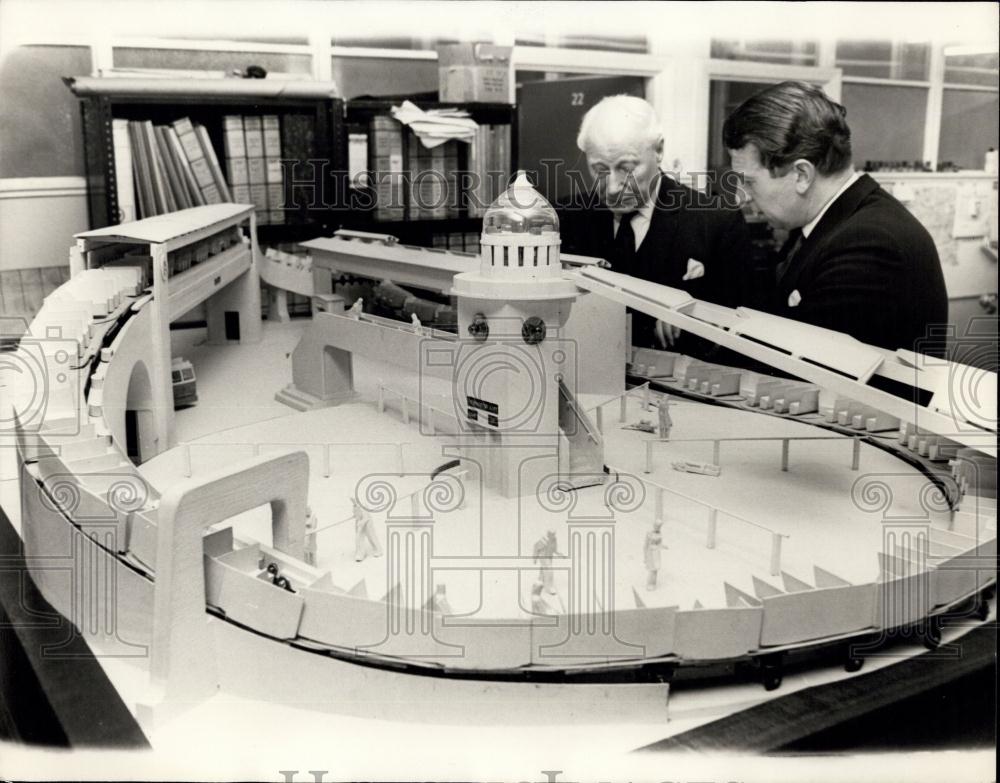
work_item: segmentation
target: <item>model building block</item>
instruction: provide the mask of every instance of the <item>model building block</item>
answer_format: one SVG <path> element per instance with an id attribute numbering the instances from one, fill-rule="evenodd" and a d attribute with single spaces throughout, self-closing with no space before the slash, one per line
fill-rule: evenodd
<path id="1" fill-rule="evenodd" d="M 815 387 L 798 387 L 785 395 L 782 407 L 787 409 L 787 412 L 792 415 L 800 415 L 817 412 L 819 401 L 819 389 Z"/>
<path id="2" fill-rule="evenodd" d="M 692 360 L 681 374 L 680 379 L 684 387 L 692 391 L 700 391 L 702 382 L 709 380 L 710 374 L 714 366 Z"/>
<path id="3" fill-rule="evenodd" d="M 633 348 L 630 365 L 633 373 L 641 376 L 660 377 L 672 377 L 675 372 L 675 364 L 680 355 L 675 353 L 647 348 Z"/>
<path id="4" fill-rule="evenodd" d="M 758 405 L 763 410 L 767 410 L 774 409 L 774 403 L 776 399 L 783 399 L 785 395 L 795 388 L 795 384 L 783 384 L 770 387 L 758 399 Z"/>
<path id="5" fill-rule="evenodd" d="M 760 406 L 762 397 L 770 396 L 773 390 L 782 386 L 788 385 L 788 381 L 785 379 L 761 378 L 746 391 L 749 391 L 747 401 L 750 406 Z"/>
<path id="6" fill-rule="evenodd" d="M 725 396 L 738 394 L 740 389 L 741 373 L 737 371 L 718 370 L 711 373 L 708 381 L 709 385 L 707 391 L 711 396 Z"/>

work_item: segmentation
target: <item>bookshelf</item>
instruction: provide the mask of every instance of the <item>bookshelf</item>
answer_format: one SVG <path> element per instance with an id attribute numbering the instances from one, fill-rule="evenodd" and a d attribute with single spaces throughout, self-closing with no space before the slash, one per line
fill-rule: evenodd
<path id="1" fill-rule="evenodd" d="M 276 115 L 280 118 L 284 164 L 284 204 L 297 204 L 297 208 L 285 210 L 282 225 L 258 219 L 258 239 L 262 245 L 282 245 L 329 235 L 341 227 L 392 234 L 405 243 L 477 252 L 482 215 L 471 213 L 461 195 L 446 216 L 414 215 L 408 191 L 404 192 L 401 207 L 391 220 L 382 219 L 348 187 L 348 134 L 369 133 L 374 117 L 391 117 L 391 109 L 406 97 L 348 100 L 334 98 L 331 84 L 314 82 L 269 83 L 265 80 L 191 80 L 66 78 L 67 87 L 80 99 L 90 228 L 99 228 L 121 222 L 115 154 L 114 120 L 145 121 L 164 127 L 184 118 L 204 127 L 224 171 L 226 150 L 225 117 L 234 115 L 257 116 Z M 517 111 L 514 105 L 494 103 L 446 103 L 427 100 L 413 100 L 421 109 L 462 108 L 481 126 L 504 127 L 508 144 L 502 168 L 511 174 L 518 165 Z M 463 174 L 470 168 L 470 145 L 453 141 L 456 171 Z M 403 141 L 399 164 L 402 171 L 410 171 L 410 129 L 400 127 Z M 289 125 L 307 129 L 307 140 L 295 142 L 289 150 L 286 135 Z M 307 190 L 324 196 L 309 206 Z M 372 159 L 365 159 L 365 169 L 375 170 Z M 486 207 L 492 200 L 489 193 L 482 195 Z M 497 178 L 493 196 L 503 188 Z"/>
<path id="2" fill-rule="evenodd" d="M 461 178 L 449 187 L 452 193 L 460 193 L 445 216 L 423 216 L 416 214 L 408 179 L 404 178 L 401 206 L 393 217 L 380 216 L 362 197 L 343 217 L 343 227 L 394 235 L 406 244 L 446 247 L 461 250 L 478 250 L 478 238 L 481 228 L 481 214 L 470 213 Z M 507 151 L 501 159 L 508 174 L 516 170 L 518 161 L 517 145 L 518 139 L 516 106 L 502 103 L 452 103 L 408 98 L 422 109 L 463 109 L 480 125 L 505 128 Z M 373 148 L 372 121 L 377 117 L 391 117 L 391 110 L 407 98 L 395 96 L 391 98 L 349 100 L 343 106 L 346 135 L 367 134 L 366 170 L 384 173 Z M 399 125 L 401 134 L 400 171 L 409 173 L 415 170 L 411 156 L 413 132 Z M 452 142 L 456 150 L 456 168 L 460 176 L 473 169 L 470 145 L 463 142 Z M 493 196 L 498 195 L 505 186 L 498 181 L 494 186 Z M 366 195 L 369 200 L 378 194 L 370 186 Z M 493 200 L 489 195 L 484 193 L 485 207 Z M 461 244 L 461 236 L 468 236 L 469 246 Z M 451 245 L 441 240 L 446 237 L 451 237 Z"/>
<path id="3" fill-rule="evenodd" d="M 265 80 L 187 80 L 178 84 L 175 80 L 95 79 L 65 79 L 70 90 L 80 99 L 90 227 L 97 228 L 120 223 L 113 128 L 115 120 L 150 121 L 155 125 L 168 125 L 185 117 L 204 127 L 224 170 L 225 148 L 224 117 L 233 115 L 252 116 L 278 115 L 281 128 L 282 157 L 286 160 L 283 186 L 284 204 L 297 204 L 297 208 L 283 210 L 283 223 L 268 224 L 260 220 L 257 237 L 262 244 L 294 242 L 333 232 L 339 224 L 337 205 L 346 203 L 346 138 L 343 121 L 343 100 L 333 97 L 332 84 L 310 82 L 272 84 Z M 307 188 L 302 181 L 315 183 L 325 197 L 309 205 Z M 308 161 L 319 161 L 318 173 Z"/>

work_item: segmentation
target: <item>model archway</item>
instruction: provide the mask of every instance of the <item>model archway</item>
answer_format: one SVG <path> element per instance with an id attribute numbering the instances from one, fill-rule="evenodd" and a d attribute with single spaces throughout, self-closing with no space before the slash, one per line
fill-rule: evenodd
<path id="1" fill-rule="evenodd" d="M 139 465 L 156 454 L 152 388 L 149 373 L 144 362 L 140 361 L 135 362 L 130 375 L 124 412 L 125 451 L 134 465 Z"/>

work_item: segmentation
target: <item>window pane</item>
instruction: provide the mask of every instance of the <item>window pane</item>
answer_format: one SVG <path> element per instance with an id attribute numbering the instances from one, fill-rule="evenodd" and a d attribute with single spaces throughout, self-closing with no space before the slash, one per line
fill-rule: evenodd
<path id="1" fill-rule="evenodd" d="M 930 45 L 926 43 L 916 43 L 871 40 L 867 41 L 839 41 L 836 46 L 836 65 L 842 68 L 845 76 L 858 76 L 922 81 L 928 79 Z"/>
<path id="2" fill-rule="evenodd" d="M 847 111 L 847 120 L 851 130 L 854 164 L 860 169 L 866 161 L 914 161 L 922 159 L 928 89 L 917 87 L 844 83 L 842 90 L 842 102 Z"/>
<path id="3" fill-rule="evenodd" d="M 939 155 L 939 162 L 951 161 L 962 168 L 983 170 L 985 153 L 989 147 L 1000 148 L 998 136 L 1000 101 L 997 93 L 946 89 L 943 95 Z"/>
<path id="4" fill-rule="evenodd" d="M 331 40 L 332 46 L 412 50 L 433 50 L 436 42 L 430 39 L 407 36 L 394 36 L 390 35 L 376 36 L 340 36 L 336 35 Z"/>
<path id="5" fill-rule="evenodd" d="M 817 43 L 812 41 L 753 40 L 743 41 L 732 39 L 715 39 L 711 45 L 711 57 L 721 59 L 740 60 L 798 65 L 817 65 Z"/>
<path id="6" fill-rule="evenodd" d="M 171 49 L 153 49 L 126 47 L 116 47 L 113 51 L 113 62 L 115 68 L 141 68 L 175 70 L 217 71 L 244 70 L 250 65 L 259 65 L 269 72 L 282 73 L 311 74 L 311 57 L 307 54 L 287 54 L 255 52 L 251 51 L 241 52 L 206 51 Z"/>
<path id="7" fill-rule="evenodd" d="M 602 35 L 578 35 L 569 34 L 558 36 L 552 45 L 565 48 L 636 53 L 648 53 L 648 43 L 645 36 L 634 36 L 630 37 Z"/>
<path id="8" fill-rule="evenodd" d="M 953 84 L 969 84 L 991 86 L 995 87 L 1000 86 L 1000 53 L 992 52 L 953 54 L 949 54 L 946 47 L 945 52 L 945 82 Z"/>
<path id="9" fill-rule="evenodd" d="M 437 93 L 439 85 L 438 65 L 436 60 L 376 59 L 372 58 L 336 57 L 332 57 L 332 70 L 333 78 L 344 97 L 349 99 L 364 96 L 412 95 L 416 93 Z"/>

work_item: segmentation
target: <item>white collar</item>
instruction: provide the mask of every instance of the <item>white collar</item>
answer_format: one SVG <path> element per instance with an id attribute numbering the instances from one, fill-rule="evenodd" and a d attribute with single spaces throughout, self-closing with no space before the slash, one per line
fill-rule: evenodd
<path id="1" fill-rule="evenodd" d="M 802 234 L 803 238 L 808 238 L 825 213 L 834 202 L 851 186 L 862 176 L 855 170 L 850 177 L 846 180 L 838 190 L 826 203 L 819 212 L 809 223 L 802 227 Z"/>

